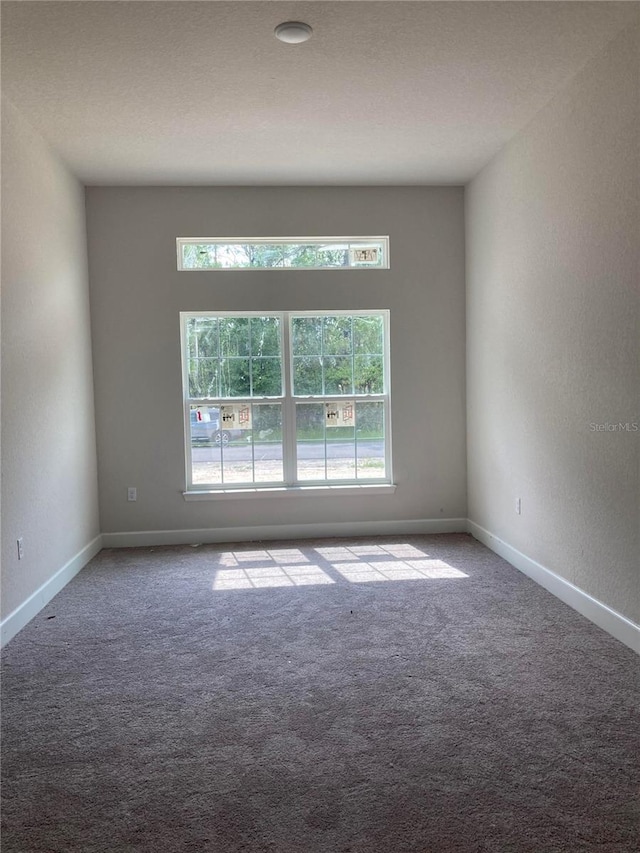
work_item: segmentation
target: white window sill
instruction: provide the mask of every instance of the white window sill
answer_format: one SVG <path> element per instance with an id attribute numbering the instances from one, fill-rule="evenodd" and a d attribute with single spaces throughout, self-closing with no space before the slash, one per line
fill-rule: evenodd
<path id="1" fill-rule="evenodd" d="M 378 496 L 394 494 L 396 490 L 396 484 L 380 484 L 350 485 L 304 486 L 255 488 L 237 489 L 195 490 L 183 492 L 184 501 L 196 501 L 259 498 L 271 498 L 275 497 L 296 498 L 304 495 L 316 497 L 323 496 Z"/>

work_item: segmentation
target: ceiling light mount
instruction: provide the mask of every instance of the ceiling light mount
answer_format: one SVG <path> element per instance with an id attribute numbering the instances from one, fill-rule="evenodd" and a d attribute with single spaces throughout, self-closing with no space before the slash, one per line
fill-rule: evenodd
<path id="1" fill-rule="evenodd" d="M 288 44 L 298 44 L 306 41 L 310 39 L 313 31 L 311 26 L 303 22 L 291 21 L 280 23 L 275 29 L 273 34 L 281 41 Z"/>

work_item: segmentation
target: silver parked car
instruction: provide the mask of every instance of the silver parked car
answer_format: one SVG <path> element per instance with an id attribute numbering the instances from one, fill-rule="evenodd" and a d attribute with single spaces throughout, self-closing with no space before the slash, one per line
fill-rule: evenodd
<path id="1" fill-rule="evenodd" d="M 190 413 L 191 435 L 192 444 L 199 443 L 222 445 L 226 446 L 231 441 L 246 437 L 246 431 L 234 429 L 220 429 L 220 410 L 216 407 L 198 407 L 198 409 L 192 409 Z"/>

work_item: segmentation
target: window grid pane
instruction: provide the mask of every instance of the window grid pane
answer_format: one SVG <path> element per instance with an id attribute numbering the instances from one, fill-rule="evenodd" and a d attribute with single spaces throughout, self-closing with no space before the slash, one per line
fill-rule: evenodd
<path id="1" fill-rule="evenodd" d="M 362 394 L 384 394 L 383 322 L 380 316 L 344 316 L 293 317 L 292 332 L 293 366 L 293 396 L 328 396 Z"/>
<path id="2" fill-rule="evenodd" d="M 282 395 L 281 323 L 279 317 L 191 317 L 187 323 L 187 340 L 189 379 L 189 397 L 199 399 L 212 399 L 234 397 L 276 397 Z"/>
<path id="3" fill-rule="evenodd" d="M 320 402 L 296 402 L 297 480 L 302 481 L 330 482 L 337 481 L 383 480 L 386 473 L 385 433 L 384 426 L 385 400 L 363 401 L 355 399 L 355 421 L 353 426 L 328 427 L 325 418 L 325 404 Z"/>
<path id="4" fill-rule="evenodd" d="M 266 483 L 283 483 L 283 471 L 282 403 L 243 404 L 251 413 L 245 425 L 234 423 L 229 427 L 224 420 L 224 412 L 233 407 L 228 405 L 214 406 L 190 405 L 190 427 L 192 482 L 197 485 L 250 485 L 255 482 Z"/>

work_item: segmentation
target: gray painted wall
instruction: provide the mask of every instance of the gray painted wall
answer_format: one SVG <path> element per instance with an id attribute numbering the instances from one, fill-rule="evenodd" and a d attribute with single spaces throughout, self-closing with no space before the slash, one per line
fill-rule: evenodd
<path id="1" fill-rule="evenodd" d="M 638 26 L 626 30 L 583 70 L 472 182 L 466 192 L 467 254 L 467 361 L 469 517 L 498 537 L 633 620 L 640 622 L 639 472 L 640 432 L 594 431 L 590 424 L 640 423 L 639 327 L 639 151 Z M 522 516 L 515 514 L 515 498 L 522 497 Z"/>
<path id="2" fill-rule="evenodd" d="M 464 338 L 464 205 L 462 188 L 88 188 L 87 205 L 102 532 L 221 528 L 266 525 L 466 517 Z M 185 503 L 181 493 L 185 486 L 179 326 L 179 311 L 390 308 L 394 475 L 399 488 L 394 495 L 356 498 L 303 497 L 295 501 L 277 498 Z M 390 271 L 177 272 L 175 241 L 178 236 L 295 236 L 390 234 Z M 138 487 L 137 503 L 127 503 L 126 486 Z"/>
<path id="3" fill-rule="evenodd" d="M 7 615 L 47 581 L 99 533 L 85 219 L 84 190 L 10 103 L 2 101 L 2 426 L 2 616 Z M 24 537 L 25 559 L 17 561 L 16 538 Z"/>

